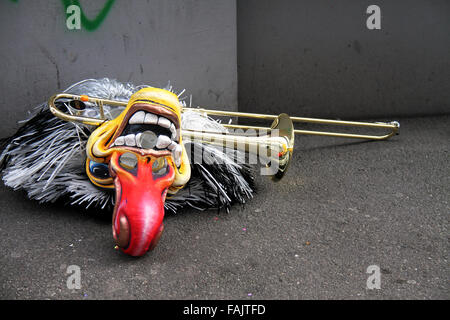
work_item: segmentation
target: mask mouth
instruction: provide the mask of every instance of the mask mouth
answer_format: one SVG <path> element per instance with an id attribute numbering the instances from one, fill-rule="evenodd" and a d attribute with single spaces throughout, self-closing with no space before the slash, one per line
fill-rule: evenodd
<path id="1" fill-rule="evenodd" d="M 172 155 L 176 166 L 179 167 L 181 164 L 182 147 L 180 141 L 181 134 L 179 117 L 170 107 L 152 103 L 135 103 L 128 111 L 125 115 L 121 125 L 115 133 L 107 146 L 108 149 L 118 148 L 133 151 L 142 155 L 161 156 Z"/>

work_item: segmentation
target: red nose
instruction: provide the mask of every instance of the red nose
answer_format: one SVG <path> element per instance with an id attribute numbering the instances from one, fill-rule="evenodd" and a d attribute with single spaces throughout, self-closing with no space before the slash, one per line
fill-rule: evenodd
<path id="1" fill-rule="evenodd" d="M 156 173 L 151 169 L 156 158 L 136 156 L 137 162 L 134 167 L 125 166 L 121 165 L 119 159 L 122 153 L 114 152 L 110 160 L 110 168 L 111 174 L 114 179 L 116 195 L 116 202 L 114 210 L 112 230 L 115 241 L 124 253 L 134 256 L 141 256 L 155 247 L 163 231 L 164 203 L 168 189 L 174 181 L 175 173 L 173 166 L 167 165 L 165 171 L 160 169 Z"/>

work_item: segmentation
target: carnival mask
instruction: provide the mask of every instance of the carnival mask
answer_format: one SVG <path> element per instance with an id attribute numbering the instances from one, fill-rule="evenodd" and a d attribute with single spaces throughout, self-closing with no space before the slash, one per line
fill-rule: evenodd
<path id="1" fill-rule="evenodd" d="M 132 95 L 125 109 L 118 117 L 99 126 L 90 136 L 86 148 L 87 155 L 86 172 L 92 183 L 101 188 L 114 188 L 116 201 L 113 216 L 113 236 L 122 251 L 133 256 L 140 256 L 156 245 L 163 231 L 164 204 L 166 197 L 174 194 L 187 183 L 190 177 L 190 165 L 181 136 L 181 106 L 176 95 L 166 90 L 154 88 L 144 88 Z"/>

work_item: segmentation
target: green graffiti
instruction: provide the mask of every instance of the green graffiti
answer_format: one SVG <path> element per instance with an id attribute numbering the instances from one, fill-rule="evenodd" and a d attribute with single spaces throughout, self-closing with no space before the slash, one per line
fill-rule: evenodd
<path id="1" fill-rule="evenodd" d="M 115 1 L 116 0 L 108 0 L 101 11 L 95 18 L 91 20 L 87 18 L 82 9 L 80 2 L 77 0 L 61 0 L 64 7 L 64 13 L 68 17 L 67 13 L 67 8 L 71 5 L 77 5 L 80 9 L 81 15 L 80 19 L 81 21 L 81 25 L 88 31 L 92 31 L 97 29 L 102 23 L 108 14 L 111 8 Z M 19 1 L 17 0 L 9 0 L 16 3 Z"/>
<path id="2" fill-rule="evenodd" d="M 100 12 L 95 19 L 91 20 L 86 17 L 78 0 L 62 0 L 62 2 L 64 6 L 64 12 L 66 13 L 67 8 L 71 5 L 75 5 L 79 7 L 81 12 L 81 23 L 84 28 L 88 31 L 92 31 L 97 29 L 102 23 L 108 14 L 111 8 L 115 1 L 116 0 L 108 0 L 103 8 Z"/>

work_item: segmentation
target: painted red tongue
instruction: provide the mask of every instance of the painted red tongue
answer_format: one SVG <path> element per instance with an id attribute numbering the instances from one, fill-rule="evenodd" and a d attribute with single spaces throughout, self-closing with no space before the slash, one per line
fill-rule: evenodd
<path id="1" fill-rule="evenodd" d="M 164 203 L 168 187 L 172 184 L 175 176 L 174 170 L 171 166 L 167 166 L 167 171 L 163 174 L 159 171 L 158 175 L 154 174 L 152 170 L 153 162 L 155 158 L 145 157 L 137 157 L 137 164 L 133 169 L 122 167 L 119 163 L 120 154 L 116 151 L 112 156 L 110 162 L 110 170 L 114 179 L 116 194 L 116 204 L 114 209 L 113 222 L 113 235 L 117 244 L 124 253 L 134 256 L 141 256 L 155 247 L 163 231 Z"/>

